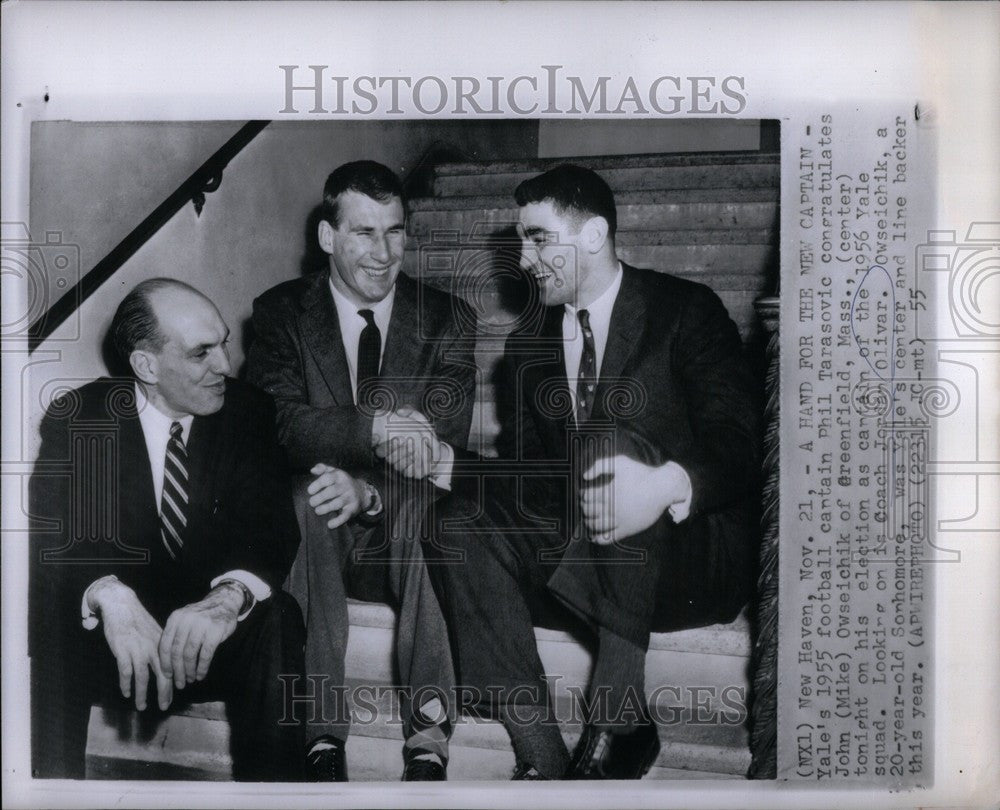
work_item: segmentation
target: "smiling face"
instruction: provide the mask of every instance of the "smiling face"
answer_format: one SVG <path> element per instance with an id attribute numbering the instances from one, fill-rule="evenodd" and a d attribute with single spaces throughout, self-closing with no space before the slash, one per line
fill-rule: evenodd
<path id="1" fill-rule="evenodd" d="M 319 243 L 323 250 L 330 255 L 330 277 L 336 289 L 360 308 L 370 306 L 384 299 L 394 285 L 402 264 L 405 247 L 404 211 L 401 200 L 394 196 L 383 202 L 352 190 L 346 190 L 337 197 L 338 223 L 336 227 L 324 220 L 319 224 Z"/>
<path id="2" fill-rule="evenodd" d="M 151 403 L 165 414 L 178 418 L 188 415 L 207 415 L 218 411 L 223 406 L 227 374 L 231 372 L 227 342 L 229 330 L 215 306 L 205 297 L 187 289 L 169 288 L 152 293 L 150 301 L 164 344 L 159 351 L 138 348 L 132 353 L 131 362 L 138 377 L 145 383 Z"/>
<path id="3" fill-rule="evenodd" d="M 580 246 L 580 224 L 573 216 L 558 213 L 551 202 L 547 200 L 536 203 L 529 203 L 519 209 L 518 231 L 521 238 L 521 267 L 533 277 L 538 285 L 542 301 L 547 307 L 575 303 L 585 271 L 581 260 L 585 259 L 587 254 Z"/>

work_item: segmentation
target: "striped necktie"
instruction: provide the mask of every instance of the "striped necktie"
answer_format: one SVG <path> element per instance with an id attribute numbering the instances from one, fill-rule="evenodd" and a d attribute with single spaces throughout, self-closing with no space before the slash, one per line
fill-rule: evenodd
<path id="1" fill-rule="evenodd" d="M 587 422 L 590 418 L 593 407 L 597 382 L 596 369 L 596 354 L 594 336 L 590 325 L 588 309 L 580 309 L 578 314 L 583 336 L 583 349 L 578 373 L 577 388 L 577 403 L 576 420 L 578 426 Z"/>
<path id="2" fill-rule="evenodd" d="M 186 524 L 185 512 L 188 502 L 187 486 L 188 488 L 187 454 L 183 439 L 182 425 L 178 422 L 173 422 L 170 428 L 170 438 L 167 445 L 164 468 L 164 475 L 160 514 L 161 522 L 161 536 L 165 547 L 172 559 L 176 559 L 183 546 L 183 535 Z"/>

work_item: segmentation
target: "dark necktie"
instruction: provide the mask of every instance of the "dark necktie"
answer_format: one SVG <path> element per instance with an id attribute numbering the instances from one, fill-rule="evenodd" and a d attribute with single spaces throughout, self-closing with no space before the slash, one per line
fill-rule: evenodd
<path id="1" fill-rule="evenodd" d="M 188 502 L 187 486 L 188 488 L 187 454 L 183 439 L 183 431 L 180 422 L 173 422 L 170 428 L 170 438 L 167 445 L 165 458 L 163 487 L 161 499 L 161 537 L 166 548 L 172 559 L 176 559 L 183 546 L 183 535 L 186 524 L 185 512 Z"/>
<path id="2" fill-rule="evenodd" d="M 375 322 L 372 310 L 368 309 L 362 309 L 357 312 L 367 323 L 360 334 L 358 349 L 357 380 L 357 400 L 359 405 L 369 405 L 373 398 L 373 382 L 378 379 L 381 353 L 381 336 L 379 328 Z"/>
<path id="3" fill-rule="evenodd" d="M 590 326 L 589 313 L 586 309 L 582 309 L 577 312 L 583 336 L 583 350 L 580 363 L 577 382 L 577 399 L 576 418 L 578 426 L 589 420 L 592 410 L 597 382 L 596 367 L 596 354 L 593 333 Z"/>

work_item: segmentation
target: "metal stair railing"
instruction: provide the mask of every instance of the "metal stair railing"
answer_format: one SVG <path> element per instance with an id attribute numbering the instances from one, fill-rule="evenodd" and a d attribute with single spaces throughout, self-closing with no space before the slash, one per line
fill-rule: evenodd
<path id="1" fill-rule="evenodd" d="M 213 192 L 220 186 L 224 169 L 271 121 L 255 120 L 246 123 L 225 143 L 126 236 L 101 260 L 85 273 L 74 287 L 68 290 L 28 327 L 28 352 L 33 352 L 105 282 L 112 276 L 182 208 L 189 202 L 193 203 L 199 216 L 205 201 L 205 194 Z"/>

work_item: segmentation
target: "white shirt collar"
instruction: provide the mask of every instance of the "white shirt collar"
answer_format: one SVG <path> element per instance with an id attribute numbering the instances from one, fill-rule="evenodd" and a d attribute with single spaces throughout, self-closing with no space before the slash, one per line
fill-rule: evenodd
<path id="1" fill-rule="evenodd" d="M 382 334 L 384 349 L 385 337 L 391 316 L 395 292 L 395 284 L 390 290 L 386 297 L 375 304 L 364 306 L 358 306 L 341 293 L 333 284 L 332 279 L 328 278 L 328 284 L 332 294 L 342 333 L 346 331 L 352 331 L 356 325 L 358 334 L 364 328 L 365 322 L 358 314 L 359 309 L 372 309 L 374 319 Z"/>
<path id="2" fill-rule="evenodd" d="M 595 370 L 599 378 L 602 369 L 604 352 L 608 341 L 612 312 L 623 278 L 623 269 L 619 262 L 618 270 L 609 287 L 587 308 L 595 349 Z M 584 341 L 575 306 L 567 304 L 564 308 L 562 328 L 564 343 L 564 356 L 567 379 L 571 392 L 575 396 L 579 367 L 582 355 Z"/>
<path id="3" fill-rule="evenodd" d="M 194 416 L 190 414 L 179 418 L 170 416 L 158 410 L 146 395 L 143 387 L 137 380 L 135 384 L 136 400 L 136 407 L 149 458 L 157 504 L 159 503 L 163 485 L 163 471 L 167 445 L 169 441 L 171 425 L 175 422 L 181 423 L 183 442 L 188 443 Z"/>
<path id="4" fill-rule="evenodd" d="M 380 358 L 385 354 L 386 338 L 392 313 L 395 291 L 395 284 L 384 299 L 367 307 L 359 307 L 344 296 L 333 284 L 330 278 L 328 283 L 333 299 L 339 324 L 342 342 L 347 362 L 352 392 L 356 401 L 357 389 L 357 356 L 361 333 L 367 322 L 358 314 L 358 310 L 367 308 L 372 310 L 374 320 L 382 336 Z"/>
<path id="5" fill-rule="evenodd" d="M 586 308 L 591 324 L 598 322 L 609 325 L 614 304 L 621 286 L 623 275 L 623 268 L 619 261 L 617 271 L 610 285 L 601 295 Z M 564 304 L 568 316 L 576 321 L 578 308 L 571 304 Z"/>
<path id="6" fill-rule="evenodd" d="M 173 417 L 162 412 L 149 400 L 142 385 L 137 380 L 135 384 L 136 398 L 136 408 L 144 433 L 149 431 L 162 432 L 168 437 L 171 425 L 175 422 L 179 422 L 182 426 L 184 443 L 188 441 L 194 416 L 190 414 L 180 417 Z"/>

